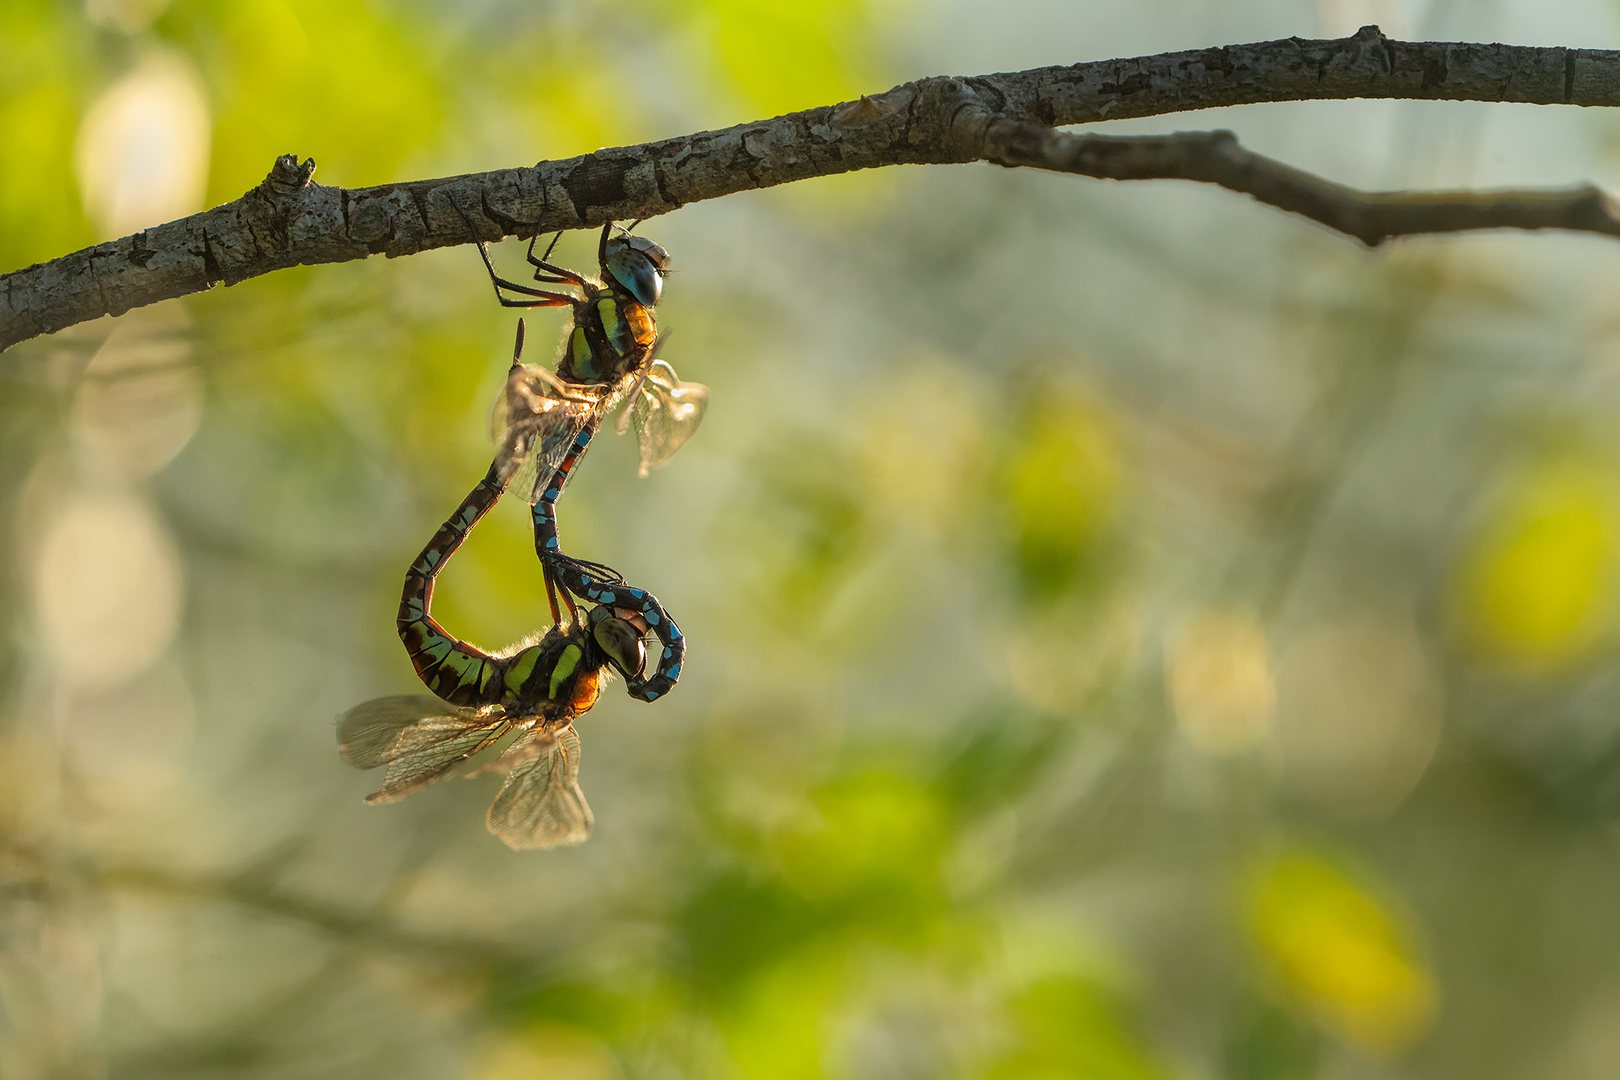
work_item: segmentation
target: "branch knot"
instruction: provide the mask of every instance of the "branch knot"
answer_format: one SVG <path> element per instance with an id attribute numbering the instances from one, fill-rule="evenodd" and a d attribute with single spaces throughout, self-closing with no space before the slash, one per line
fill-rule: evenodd
<path id="1" fill-rule="evenodd" d="M 296 154 L 287 154 L 278 157 L 271 171 L 261 185 L 261 189 L 273 199 L 286 198 L 295 195 L 309 185 L 316 169 L 315 161 L 311 157 L 300 164 Z"/>

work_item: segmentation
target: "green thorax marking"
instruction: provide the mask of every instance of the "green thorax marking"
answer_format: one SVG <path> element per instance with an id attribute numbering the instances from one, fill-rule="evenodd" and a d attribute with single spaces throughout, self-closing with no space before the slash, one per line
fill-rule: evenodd
<path id="1" fill-rule="evenodd" d="M 598 370 L 597 351 L 592 345 L 586 330 L 583 326 L 576 326 L 570 334 L 567 358 L 571 372 L 571 380 L 586 383 L 604 381 Z"/>
<path id="2" fill-rule="evenodd" d="M 509 697 L 514 699 L 524 697 L 524 687 L 532 675 L 544 652 L 543 645 L 536 645 L 522 651 L 512 658 L 512 662 L 505 675 L 504 683 Z"/>
<path id="3" fill-rule="evenodd" d="M 561 685 L 572 675 L 582 656 L 582 651 L 578 645 L 570 643 L 563 651 L 553 667 L 548 694 L 548 698 L 554 701 L 558 699 L 558 692 Z"/>
<path id="4" fill-rule="evenodd" d="M 621 358 L 628 353 L 634 342 L 628 342 L 625 323 L 621 320 L 619 302 L 611 296 L 597 300 L 596 313 L 603 331 L 603 335 L 609 346 Z"/>
<path id="5" fill-rule="evenodd" d="M 576 323 L 570 334 L 560 375 L 567 381 L 586 383 L 612 383 L 626 375 L 640 356 L 656 339 L 656 325 L 649 310 L 632 298 L 611 294 L 602 295 L 576 309 Z"/>

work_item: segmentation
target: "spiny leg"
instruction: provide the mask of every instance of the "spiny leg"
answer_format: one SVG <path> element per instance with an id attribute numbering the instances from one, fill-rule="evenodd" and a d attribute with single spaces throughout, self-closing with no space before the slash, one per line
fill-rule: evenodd
<path id="1" fill-rule="evenodd" d="M 532 237 L 526 256 L 528 262 L 537 269 L 533 278 L 537 281 L 560 284 L 570 284 L 583 289 L 589 289 L 592 283 L 578 273 L 550 262 L 550 257 L 561 235 L 560 230 L 554 236 L 544 253 L 536 258 L 533 250 L 539 234 Z"/>
<path id="2" fill-rule="evenodd" d="M 576 302 L 576 298 L 567 294 L 537 289 L 507 280 L 497 274 L 485 242 L 479 234 L 466 213 L 452 199 L 452 206 L 462 218 L 480 254 L 492 283 L 498 302 L 505 307 L 534 307 L 571 306 Z M 501 294 L 502 288 L 533 298 L 529 300 L 515 300 Z M 566 278 L 557 283 L 574 283 Z"/>
<path id="3" fill-rule="evenodd" d="M 495 289 L 497 300 L 502 306 L 523 308 L 538 307 L 572 306 L 576 303 L 576 298 L 566 294 L 536 289 L 497 276 L 485 244 L 481 240 L 477 245 Z M 536 299 L 522 300 L 512 299 L 501 294 L 502 288 Z"/>
<path id="4" fill-rule="evenodd" d="M 560 624 L 560 610 L 557 598 L 557 590 L 553 579 L 550 574 L 542 572 L 547 595 L 549 608 L 554 625 Z"/>

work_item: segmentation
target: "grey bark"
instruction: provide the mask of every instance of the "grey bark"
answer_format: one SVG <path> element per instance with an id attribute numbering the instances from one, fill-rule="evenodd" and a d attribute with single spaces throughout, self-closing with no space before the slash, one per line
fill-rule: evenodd
<path id="1" fill-rule="evenodd" d="M 1464 100 L 1603 106 L 1620 105 L 1620 52 L 1491 44 L 1398 42 L 1367 26 L 1349 39 L 1291 39 L 972 77 L 934 77 L 907 83 L 881 94 L 728 128 L 507 170 L 349 190 L 312 183 L 314 164 L 283 156 L 264 182 L 232 203 L 0 276 L 0 348 L 83 321 L 296 265 L 402 255 L 470 242 L 464 210 L 485 240 L 657 216 L 692 202 L 814 177 L 890 165 L 986 161 L 1125 179 L 1173 177 L 1219 183 L 1373 243 L 1395 235 L 1472 228 L 1576 228 L 1620 235 L 1608 198 L 1588 187 L 1560 193 L 1361 193 L 1247 153 L 1226 132 L 1127 140 L 1054 133 L 1053 127 L 1259 102 L 1357 98 Z"/>

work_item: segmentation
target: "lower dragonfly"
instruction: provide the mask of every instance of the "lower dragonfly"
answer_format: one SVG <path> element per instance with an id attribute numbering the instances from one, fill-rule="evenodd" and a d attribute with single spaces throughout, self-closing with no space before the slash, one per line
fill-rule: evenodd
<path id="1" fill-rule="evenodd" d="M 383 786 L 367 802 L 391 803 L 435 781 L 510 733 L 518 736 L 484 771 L 503 772 L 507 778 L 485 818 L 489 830 L 515 849 L 546 848 L 578 843 L 588 837 L 594 820 L 577 782 L 579 740 L 572 723 L 596 703 L 607 668 L 620 672 L 633 695 L 649 701 L 663 695 L 679 677 L 685 639 L 654 596 L 625 584 L 609 567 L 568 559 L 564 583 L 578 585 L 579 596 L 612 598 L 582 610 L 569 599 L 569 618 L 539 635 L 493 655 L 449 635 L 431 616 L 431 599 L 437 575 L 501 495 L 504 486 L 494 465 L 427 545 L 407 572 L 397 621 L 398 631 L 419 677 L 437 696 L 408 695 L 382 698 L 357 706 L 338 718 L 339 751 L 344 761 L 361 769 L 387 765 Z M 643 678 L 649 632 L 663 643 L 663 656 L 653 677 Z"/>

